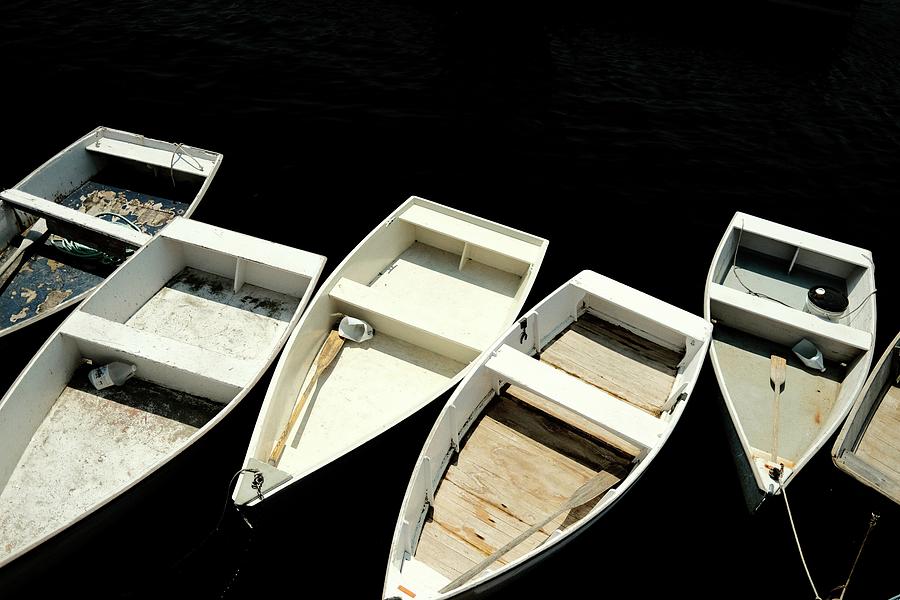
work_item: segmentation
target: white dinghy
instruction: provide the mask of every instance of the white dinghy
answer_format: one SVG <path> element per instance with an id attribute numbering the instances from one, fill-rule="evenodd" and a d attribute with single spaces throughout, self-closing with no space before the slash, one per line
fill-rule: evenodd
<path id="1" fill-rule="evenodd" d="M 147 478 L 202 437 L 231 412 L 266 370 L 284 344 L 310 298 L 324 264 L 324 257 L 179 217 L 124 263 L 62 323 L 22 372 L 0 402 L 0 567 L 38 546 Z M 135 374 L 121 384 L 96 390 L 88 373 L 110 362 Z"/>
<path id="2" fill-rule="evenodd" d="M 870 251 L 745 214 L 736 213 L 722 238 L 710 268 L 705 293 L 704 314 L 715 326 L 710 356 L 726 408 L 729 435 L 749 510 L 753 513 L 768 495 L 778 494 L 842 424 L 863 385 L 872 361 L 876 325 L 874 267 Z"/>
<path id="3" fill-rule="evenodd" d="M 515 324 L 481 358 L 448 401 L 431 432 L 413 472 L 394 531 L 383 593 L 385 598 L 429 599 L 484 592 L 556 551 L 598 519 L 640 478 L 665 444 L 683 412 L 706 357 L 713 327 L 701 318 L 592 271 L 583 271 L 547 297 Z"/>
<path id="4" fill-rule="evenodd" d="M 414 196 L 387 217 L 346 257 L 320 288 L 278 362 L 250 442 L 244 468 L 233 496 L 238 505 L 253 505 L 369 441 L 435 400 L 458 382 L 475 359 L 516 318 L 539 270 L 547 245 L 547 240 Z M 372 338 L 345 341 L 332 332 L 345 317 L 359 319 L 375 329 Z"/>
<path id="5" fill-rule="evenodd" d="M 900 333 L 888 346 L 859 395 L 832 449 L 833 461 L 838 468 L 896 503 L 900 505 Z"/>
<path id="6" fill-rule="evenodd" d="M 0 338 L 75 305 L 106 278 L 129 252 L 139 247 L 177 216 L 189 217 L 204 196 L 222 161 L 222 154 L 99 126 L 51 158 L 13 187 L 0 193 Z"/>

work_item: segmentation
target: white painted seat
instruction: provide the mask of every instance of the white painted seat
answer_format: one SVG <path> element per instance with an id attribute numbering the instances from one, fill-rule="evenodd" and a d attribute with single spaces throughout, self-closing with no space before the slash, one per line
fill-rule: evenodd
<path id="1" fill-rule="evenodd" d="M 542 246 L 524 241 L 503 233 L 498 232 L 454 217 L 418 204 L 411 206 L 399 216 L 399 220 L 449 237 L 463 242 L 527 264 L 533 264 L 539 261 Z"/>
<path id="2" fill-rule="evenodd" d="M 586 270 L 579 273 L 572 281 L 572 285 L 597 298 L 601 301 L 607 314 L 617 313 L 623 321 L 660 334 L 659 328 L 652 325 L 654 323 L 694 340 L 701 341 L 709 337 L 709 324 L 695 315 L 652 296 L 590 270 Z M 684 346 L 683 338 L 677 345 Z"/>
<path id="3" fill-rule="evenodd" d="M 182 217 L 177 217 L 160 232 L 159 236 L 179 241 L 183 244 L 204 249 L 228 258 L 229 266 L 232 260 L 237 261 L 233 278 L 237 290 L 245 281 L 264 288 L 298 297 L 303 295 L 311 277 L 315 276 L 323 269 L 321 256 L 299 249 L 268 241 Z M 216 271 L 212 264 L 202 263 L 198 267 Z M 220 274 L 231 276 L 224 268 Z"/>
<path id="4" fill-rule="evenodd" d="M 215 165 L 213 161 L 184 153 L 180 155 L 174 152 L 174 145 L 172 150 L 155 148 L 120 140 L 104 137 L 87 145 L 86 149 L 92 152 L 122 158 L 177 171 L 207 177 L 212 173 Z"/>
<path id="5" fill-rule="evenodd" d="M 744 330 L 754 328 L 750 333 L 765 334 L 766 338 L 786 346 L 792 346 L 805 337 L 814 343 L 828 359 L 839 361 L 851 361 L 857 354 L 870 350 L 872 343 L 871 333 L 839 323 L 827 321 L 808 313 L 716 283 L 709 283 L 709 298 L 713 316 L 729 326 Z"/>
<path id="6" fill-rule="evenodd" d="M 238 391 L 251 383 L 258 373 L 260 366 L 257 361 L 241 359 L 221 354 L 173 339 L 138 329 L 79 310 L 72 313 L 62 326 L 61 333 L 77 340 L 85 353 L 89 355 L 95 352 L 103 353 L 107 358 L 125 360 L 136 364 L 141 378 L 167 386 L 222 402 L 229 402 Z"/>
<path id="7" fill-rule="evenodd" d="M 841 242 L 810 233 L 744 213 L 736 213 L 731 223 L 746 233 L 751 233 L 815 253 L 867 269 L 872 267 L 872 256 L 870 251 Z"/>
<path id="8" fill-rule="evenodd" d="M 67 225 L 90 232 L 105 238 L 110 238 L 131 247 L 140 247 L 150 239 L 150 235 L 135 230 L 130 227 L 119 225 L 33 195 L 16 189 L 8 189 L 0 193 L 0 197 L 6 203 L 25 212 L 44 218 L 51 222 L 55 222 Z"/>
<path id="9" fill-rule="evenodd" d="M 486 362 L 485 367 L 494 372 L 503 380 L 514 384 L 577 413 L 594 423 L 641 447 L 650 449 L 658 445 L 659 437 L 669 428 L 666 423 L 644 411 L 564 372 L 537 360 L 504 344 Z"/>
<path id="10" fill-rule="evenodd" d="M 386 293 L 382 288 L 373 288 L 346 278 L 341 278 L 329 293 L 330 297 L 341 303 L 349 315 L 365 320 L 372 325 L 375 330 L 419 346 L 458 361 L 469 362 L 481 352 L 481 342 L 477 332 L 467 332 L 457 321 L 437 322 L 427 314 L 428 307 L 414 301 L 407 301 L 403 298 Z"/>

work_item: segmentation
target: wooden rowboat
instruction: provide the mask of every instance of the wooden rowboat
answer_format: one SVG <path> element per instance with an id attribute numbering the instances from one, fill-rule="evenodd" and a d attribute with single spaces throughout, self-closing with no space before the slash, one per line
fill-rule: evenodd
<path id="1" fill-rule="evenodd" d="M 324 265 L 324 257 L 178 217 L 120 267 L 64 321 L 33 358 L 0 401 L 0 567 L 30 551 L 145 480 L 210 431 L 230 413 L 271 364 L 301 316 Z M 97 390 L 89 381 L 88 371 L 115 360 L 136 367 L 136 374 L 122 385 Z"/>
<path id="2" fill-rule="evenodd" d="M 898 334 L 885 351 L 856 400 L 832 449 L 833 462 L 841 470 L 900 505 L 900 412 L 900 334 Z"/>
<path id="3" fill-rule="evenodd" d="M 872 359 L 876 325 L 874 267 L 870 251 L 738 212 L 726 230 L 713 259 L 706 284 L 704 314 L 715 326 L 710 356 L 724 402 L 729 435 L 748 507 L 753 513 L 767 496 L 779 493 L 840 427 L 865 381 Z"/>
<path id="4" fill-rule="evenodd" d="M 486 352 L 452 395 L 435 424 L 414 469 L 394 531 L 383 593 L 384 598 L 444 598 L 483 593 L 556 551 L 598 519 L 632 487 L 658 455 L 682 415 L 706 357 L 713 327 L 703 319 L 596 273 L 585 270 L 550 295 L 516 323 Z"/>
<path id="5" fill-rule="evenodd" d="M 431 403 L 457 383 L 474 360 L 519 313 L 543 259 L 547 240 L 420 198 L 411 197 L 385 219 L 350 253 L 321 286 L 278 362 L 250 442 L 242 474 L 235 489 L 234 500 L 238 505 L 254 505 L 369 441 Z M 374 328 L 374 338 L 356 343 L 329 334 L 345 316 L 360 319 Z M 318 361 L 321 349 L 330 354 L 327 360 Z"/>
<path id="6" fill-rule="evenodd" d="M 0 335 L 4 336 L 75 305 L 106 278 L 128 253 L 144 244 L 155 233 L 177 216 L 190 217 L 203 197 L 221 163 L 223 155 L 193 147 L 156 140 L 128 132 L 98 127 L 54 156 L 13 187 L 0 193 Z"/>

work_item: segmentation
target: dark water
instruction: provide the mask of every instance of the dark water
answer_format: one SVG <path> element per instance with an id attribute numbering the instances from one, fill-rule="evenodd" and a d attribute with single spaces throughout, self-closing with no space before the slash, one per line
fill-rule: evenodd
<path id="1" fill-rule="evenodd" d="M 706 271 L 722 231 L 736 209 L 871 249 L 877 266 L 879 321 L 876 351 L 879 355 L 900 326 L 897 314 L 896 198 L 900 179 L 900 1 L 864 2 L 852 20 L 839 21 L 752 2 L 631 3 L 587 10 L 573 2 L 502 4 L 490 9 L 466 2 L 435 9 L 404 2 L 174 2 L 63 3 L 6 1 L 0 9 L 0 74 L 4 83 L 2 186 L 10 186 L 63 146 L 99 124 L 220 151 L 226 160 L 195 218 L 327 255 L 326 274 L 381 218 L 411 194 L 419 195 L 547 237 L 552 242 L 528 306 L 583 268 L 591 268 L 699 314 Z M 21 590 L 51 589 L 117 598 L 167 597 L 256 598 L 279 592 L 295 597 L 379 598 L 393 523 L 410 470 L 437 409 L 421 416 L 291 493 L 276 495 L 252 532 L 228 509 L 216 534 L 231 475 L 239 468 L 267 379 L 226 421 L 171 469 L 35 556 L 15 579 Z M 744 507 L 716 405 L 721 401 L 708 364 L 686 413 L 663 453 L 628 497 L 572 545 L 510 585 L 499 597 L 644 597 L 812 598 L 780 499 L 750 518 Z M 838 472 L 823 451 L 792 485 L 790 497 L 814 580 L 822 596 L 845 581 L 873 509 L 882 514 L 858 565 L 846 599 L 886 599 L 900 592 L 896 563 L 900 510 Z M 40 338 L 2 349 L 7 371 L 16 372 L 39 343 Z"/>

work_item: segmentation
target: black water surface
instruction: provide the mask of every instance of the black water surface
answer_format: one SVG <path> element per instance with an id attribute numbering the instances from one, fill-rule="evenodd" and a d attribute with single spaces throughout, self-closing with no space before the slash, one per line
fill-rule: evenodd
<path id="1" fill-rule="evenodd" d="M 379 220 L 410 195 L 420 195 L 551 239 L 544 266 L 526 305 L 531 305 L 583 268 L 594 269 L 699 315 L 707 267 L 726 224 L 737 209 L 873 250 L 878 271 L 878 356 L 899 328 L 896 237 L 900 150 L 900 0 L 864 1 L 853 18 L 842 20 L 757 2 L 641 2 L 584 8 L 581 3 L 451 3 L 435 9 L 400 1 L 280 2 L 249 0 L 108 3 L 6 0 L 0 8 L 0 73 L 4 87 L 1 186 L 12 185 L 61 148 L 99 124 L 220 151 L 226 160 L 194 218 L 327 255 L 326 275 Z M 437 410 L 420 415 L 358 455 L 311 479 L 298 494 L 276 495 L 252 534 L 233 511 L 226 511 L 220 531 L 206 538 L 221 516 L 230 477 L 240 466 L 268 377 L 237 411 L 179 460 L 167 478 L 154 476 L 120 504 L 85 521 L 79 531 L 49 542 L 17 580 L 21 596 L 48 587 L 100 597 L 258 598 L 281 592 L 294 597 L 379 598 L 395 518 L 410 470 Z M 712 370 L 707 364 L 684 417 L 661 456 L 626 498 L 571 546 L 515 581 L 499 597 L 626 597 L 812 598 L 780 499 L 750 518 L 746 513 L 718 411 L 719 396 Z M 885 600 L 900 591 L 896 564 L 900 510 L 837 471 L 824 450 L 791 486 L 791 500 L 812 574 L 822 595 L 844 582 L 873 510 L 882 514 L 857 567 L 846 600 Z M 7 372 L 18 372 L 40 341 L 1 346 Z"/>

